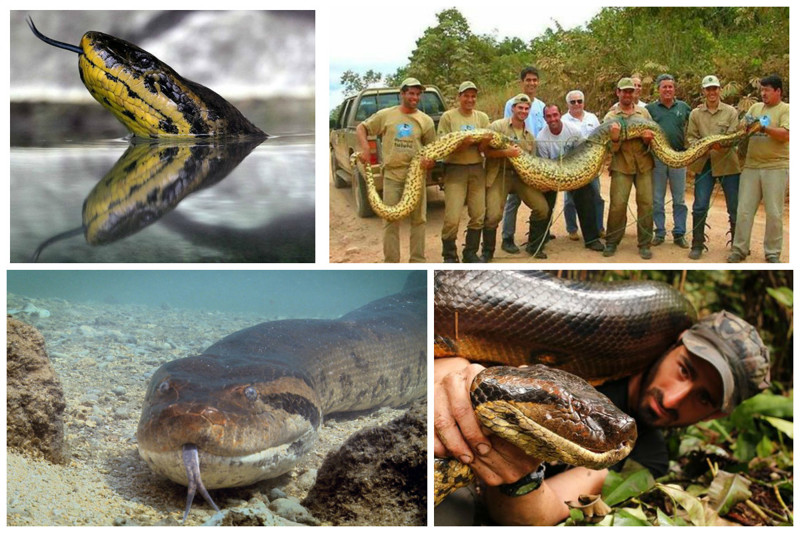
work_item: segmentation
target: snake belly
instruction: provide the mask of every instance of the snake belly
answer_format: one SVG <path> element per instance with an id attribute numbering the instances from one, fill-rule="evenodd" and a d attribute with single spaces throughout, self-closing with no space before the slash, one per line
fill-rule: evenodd
<path id="1" fill-rule="evenodd" d="M 668 166 L 675 168 L 685 167 L 702 157 L 716 144 L 726 147 L 732 146 L 762 128 L 758 120 L 752 117 L 745 117 L 745 128 L 731 134 L 710 136 L 695 142 L 684 151 L 676 151 L 672 149 L 665 134 L 656 122 L 640 118 L 622 119 L 605 123 L 592 131 L 586 140 L 562 158 L 554 160 L 524 154 L 518 157 L 508 158 L 522 181 L 533 188 L 543 191 L 572 191 L 589 184 L 600 172 L 607 156 L 611 154 L 610 127 L 615 122 L 621 125 L 620 140 L 639 139 L 645 131 L 651 131 L 654 135 L 650 145 L 651 151 Z M 512 141 L 499 133 L 486 129 L 452 132 L 423 147 L 411 161 L 400 201 L 392 206 L 385 205 L 376 190 L 370 165 L 364 166 L 364 176 L 370 206 L 377 215 L 392 223 L 407 216 L 419 205 L 426 182 L 425 178 L 426 172 L 421 163 L 422 157 L 433 160 L 443 159 L 457 149 L 464 140 L 480 141 L 489 138 L 489 147 L 496 149 L 505 149 Z M 356 153 L 351 161 L 355 164 Z"/>
<path id="2" fill-rule="evenodd" d="M 163 137 L 246 136 L 266 138 L 267 134 L 254 125 L 235 107 L 215 92 L 200 84 L 183 78 L 169 66 L 148 52 L 125 40 L 97 31 L 85 32 L 78 47 L 50 39 L 39 32 L 32 21 L 28 19 L 29 26 L 38 38 L 51 45 L 79 53 L 79 76 L 92 96 L 107 109 L 135 135 L 154 138 Z"/>
<path id="3" fill-rule="evenodd" d="M 334 320 L 284 320 L 268 322 L 229 335 L 198 356 L 174 360 L 157 369 L 149 384 L 137 432 L 139 454 L 154 471 L 184 486 L 189 483 L 181 451 L 188 444 L 198 449 L 200 475 L 207 488 L 237 487 L 280 475 L 291 469 L 314 444 L 324 415 L 335 412 L 358 411 L 383 406 L 401 406 L 426 394 L 426 287 L 410 277 L 404 291 L 375 301 Z"/>
<path id="4" fill-rule="evenodd" d="M 589 282 L 565 280 L 540 271 L 437 271 L 434 278 L 434 357 L 461 357 L 486 365 L 511 365 L 490 367 L 477 376 L 471 388 L 473 407 L 482 424 L 535 457 L 595 468 L 605 467 L 626 457 L 636 439 L 634 423 L 632 433 L 628 417 L 588 385 L 625 377 L 645 370 L 677 341 L 681 333 L 696 321 L 696 310 L 679 292 L 666 284 L 655 282 Z M 454 460 L 437 458 L 435 468 L 435 497 L 437 504 L 449 493 L 473 480 L 468 467 Z M 489 393 L 482 384 L 484 374 L 491 375 Z M 521 365 L 535 365 L 526 369 L 514 368 Z"/>

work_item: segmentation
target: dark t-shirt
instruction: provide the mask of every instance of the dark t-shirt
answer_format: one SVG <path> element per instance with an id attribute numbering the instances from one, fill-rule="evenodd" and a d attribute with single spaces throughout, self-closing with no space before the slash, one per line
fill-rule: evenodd
<path id="1" fill-rule="evenodd" d="M 624 460 L 611 467 L 610 470 L 620 471 L 627 459 L 632 459 L 647 468 L 656 478 L 665 475 L 668 469 L 668 453 L 665 439 L 661 430 L 644 424 L 637 420 L 638 439 L 631 454 Z M 597 387 L 598 391 L 607 396 L 617 407 L 625 412 L 629 412 L 628 405 L 628 378 L 620 380 L 609 382 Z"/>

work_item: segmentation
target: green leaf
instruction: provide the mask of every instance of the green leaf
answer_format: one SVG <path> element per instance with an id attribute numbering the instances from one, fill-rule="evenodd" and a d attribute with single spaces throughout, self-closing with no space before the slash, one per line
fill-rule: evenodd
<path id="1" fill-rule="evenodd" d="M 628 461 L 625 466 L 625 470 L 621 473 L 610 471 L 607 477 L 602 490 L 603 500 L 610 506 L 614 506 L 633 497 L 636 497 L 651 489 L 655 485 L 655 481 L 649 470 L 632 461 Z"/>
<path id="2" fill-rule="evenodd" d="M 769 416 L 765 416 L 764 420 L 780 431 L 787 435 L 791 439 L 793 439 L 793 422 L 791 421 L 773 417 Z"/>
<path id="3" fill-rule="evenodd" d="M 787 287 L 773 288 L 769 287 L 765 290 L 767 290 L 768 294 L 774 298 L 778 303 L 785 307 L 789 308 L 793 308 L 793 290 Z"/>
<path id="4" fill-rule="evenodd" d="M 763 435 L 756 447 L 756 452 L 759 457 L 764 458 L 768 457 L 772 454 L 775 447 L 773 442 L 767 435 Z"/>
<path id="5" fill-rule="evenodd" d="M 670 517 L 659 508 L 655 508 L 657 509 L 657 525 L 662 526 L 686 526 L 690 525 L 682 518 L 678 516 Z"/>
<path id="6" fill-rule="evenodd" d="M 752 458 L 756 456 L 756 448 L 757 444 L 754 439 L 755 435 L 751 433 L 742 432 L 737 437 L 734 452 L 734 456 L 739 462 L 748 463 Z"/>
<path id="7" fill-rule="evenodd" d="M 673 499 L 673 501 L 687 512 L 689 520 L 693 525 L 700 526 L 706 525 L 704 508 L 701 501 L 675 485 L 671 485 L 657 484 L 656 487 Z"/>
<path id="8" fill-rule="evenodd" d="M 710 503 L 720 516 L 726 515 L 734 505 L 750 498 L 752 494 L 749 490 L 751 482 L 739 474 L 733 474 L 723 471 L 719 471 L 712 482 L 708 489 L 708 494 Z"/>
<path id="9" fill-rule="evenodd" d="M 632 509 L 626 508 L 617 511 L 614 516 L 613 526 L 649 526 L 651 525 L 641 508 Z"/>

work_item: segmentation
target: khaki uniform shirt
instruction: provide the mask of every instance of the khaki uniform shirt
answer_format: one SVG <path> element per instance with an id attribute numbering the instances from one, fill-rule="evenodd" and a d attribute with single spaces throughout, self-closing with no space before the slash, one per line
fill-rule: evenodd
<path id="1" fill-rule="evenodd" d="M 489 129 L 503 134 L 516 142 L 524 153 L 535 157 L 535 139 L 532 133 L 526 127 L 522 132 L 521 136 L 517 134 L 511 124 L 511 118 L 504 118 L 494 121 L 489 125 Z M 516 174 L 514 168 L 507 160 L 507 158 L 486 158 L 486 187 L 488 188 L 493 184 L 495 179 L 500 173 L 503 170 L 510 175 Z"/>
<path id="2" fill-rule="evenodd" d="M 475 110 L 468 116 L 461 113 L 460 109 L 452 109 L 445 112 L 441 117 L 438 126 L 438 136 L 440 137 L 448 133 L 463 131 L 468 131 L 485 128 L 489 126 L 489 118 L 487 114 L 483 112 Z M 481 154 L 478 150 L 478 144 L 474 144 L 464 149 L 458 150 L 450 154 L 445 160 L 446 163 L 451 164 L 467 165 L 472 164 L 479 164 L 483 162 L 483 158 Z"/>
<path id="3" fill-rule="evenodd" d="M 616 171 L 630 175 L 634 175 L 654 168 L 654 162 L 648 146 L 641 138 L 626 140 L 621 142 L 619 150 L 612 153 L 611 163 L 609 167 L 609 171 Z M 604 116 L 603 123 L 612 121 L 618 118 L 640 118 L 651 120 L 652 118 L 648 111 L 643 107 L 635 106 L 633 112 L 629 114 L 624 112 L 619 106 L 615 106 Z"/>
<path id="4" fill-rule="evenodd" d="M 718 108 L 712 113 L 704 103 L 690 112 L 686 135 L 686 142 L 690 145 L 704 138 L 714 135 L 735 133 L 739 123 L 737 110 L 733 106 L 720 102 Z M 701 173 L 710 157 L 712 176 L 716 177 L 737 174 L 741 173 L 738 155 L 735 147 L 710 151 L 688 167 L 693 173 Z"/>
<path id="5" fill-rule="evenodd" d="M 402 112 L 399 105 L 381 110 L 362 122 L 369 134 L 381 137 L 382 145 L 381 159 L 385 178 L 405 182 L 408 167 L 414 155 L 424 146 L 435 140 L 435 129 L 433 120 L 424 112 L 417 110 L 410 114 Z"/>
<path id="6" fill-rule="evenodd" d="M 756 133 L 750 137 L 748 149 L 744 167 L 760 169 L 789 169 L 789 142 L 780 142 L 764 133 Z M 782 127 L 789 130 L 789 104 L 782 102 L 769 108 L 763 102 L 754 104 L 747 112 L 756 118 L 765 115 L 770 116 L 770 127 Z"/>

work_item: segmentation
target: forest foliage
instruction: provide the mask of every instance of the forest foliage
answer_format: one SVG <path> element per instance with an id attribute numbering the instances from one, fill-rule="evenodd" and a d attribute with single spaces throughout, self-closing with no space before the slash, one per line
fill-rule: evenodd
<path id="1" fill-rule="evenodd" d="M 641 73 L 643 84 L 642 100 L 649 101 L 658 98 L 653 81 L 660 73 L 670 73 L 676 78 L 676 96 L 694 107 L 702 101 L 700 81 L 707 74 L 716 74 L 722 82 L 723 100 L 744 110 L 759 99 L 759 79 L 768 74 L 777 74 L 784 79 L 784 100 L 788 102 L 789 60 L 789 7 L 609 7 L 603 9 L 583 27 L 565 29 L 556 23 L 528 43 L 517 37 L 498 38 L 493 34 L 475 34 L 456 7 L 438 12 L 436 25 L 425 30 L 410 53 L 408 64 L 392 74 L 367 73 L 363 75 L 348 71 L 341 79 L 350 94 L 381 78 L 386 85 L 398 85 L 405 77 L 412 76 L 439 87 L 450 104 L 454 103 L 458 85 L 465 80 L 472 80 L 480 88 L 479 107 L 493 118 L 502 115 L 502 107 L 506 100 L 520 91 L 519 71 L 531 64 L 539 69 L 541 82 L 538 98 L 564 107 L 567 90 L 580 89 L 585 93 L 587 110 L 603 114 L 616 100 L 615 85 L 620 77 Z"/>

